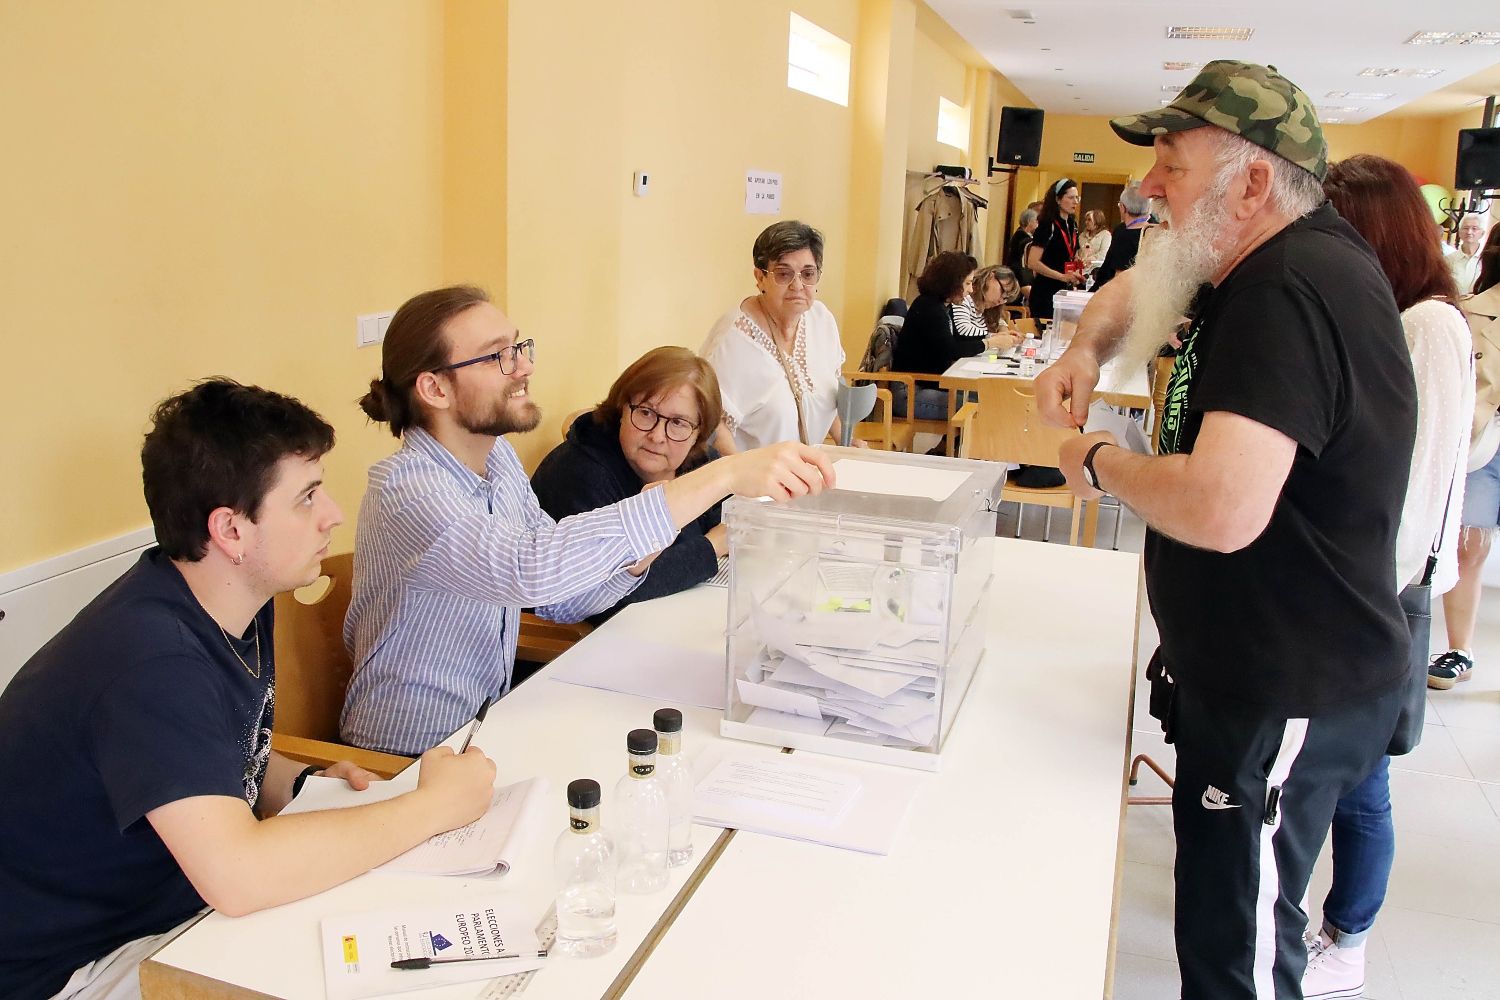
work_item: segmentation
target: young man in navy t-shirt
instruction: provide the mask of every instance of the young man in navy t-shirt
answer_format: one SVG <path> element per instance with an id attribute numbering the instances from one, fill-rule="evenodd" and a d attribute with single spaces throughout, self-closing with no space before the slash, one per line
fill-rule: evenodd
<path id="1" fill-rule="evenodd" d="M 209 380 L 159 405 L 142 450 L 145 495 L 158 543 L 30 660 L 0 696 L 0 938 L 0 995 L 15 1000 L 136 996 L 138 963 L 206 904 L 230 914 L 247 913 L 314 894 L 373 868 L 437 833 L 464 825 L 481 815 L 491 798 L 495 767 L 476 747 L 460 757 L 441 747 L 423 756 L 419 788 L 393 800 L 344 810 L 278 817 L 306 770 L 270 750 L 275 695 L 271 599 L 315 580 L 342 512 L 322 488 L 322 457 L 333 446 L 333 429 L 297 400 L 227 380 Z M 345 761 L 322 771 L 363 789 L 374 776 Z"/>

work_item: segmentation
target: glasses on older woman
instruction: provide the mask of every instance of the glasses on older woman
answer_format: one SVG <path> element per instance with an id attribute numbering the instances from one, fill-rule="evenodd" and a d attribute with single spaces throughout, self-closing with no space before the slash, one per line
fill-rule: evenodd
<path id="1" fill-rule="evenodd" d="M 698 425 L 681 417 L 669 417 L 644 404 L 628 404 L 632 426 L 644 433 L 651 433 L 660 422 L 665 421 L 665 432 L 668 440 L 679 443 L 690 440 L 696 433 Z"/>
<path id="2" fill-rule="evenodd" d="M 821 273 L 819 268 L 810 265 L 797 270 L 785 265 L 775 265 L 766 271 L 777 285 L 784 286 L 790 284 L 794 277 L 800 279 L 801 283 L 807 286 L 816 286 L 820 279 Z"/>

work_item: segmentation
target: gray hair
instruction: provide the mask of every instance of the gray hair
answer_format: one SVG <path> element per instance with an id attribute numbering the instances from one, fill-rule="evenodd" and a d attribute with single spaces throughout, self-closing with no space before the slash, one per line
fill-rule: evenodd
<path id="1" fill-rule="evenodd" d="M 789 254 L 806 249 L 812 252 L 816 266 L 821 270 L 823 262 L 824 237 L 818 230 L 796 219 L 775 223 L 763 230 L 756 239 L 752 249 L 753 263 L 756 268 L 763 271 L 769 270 L 772 264 Z"/>
<path id="2" fill-rule="evenodd" d="M 1326 195 L 1321 182 L 1309 171 L 1235 134 L 1219 129 L 1220 142 L 1216 157 L 1218 169 L 1214 186 L 1217 195 L 1223 196 L 1231 178 L 1247 170 L 1251 163 L 1257 160 L 1268 162 L 1272 168 L 1270 202 L 1277 211 L 1294 220 L 1309 214 L 1326 201 Z"/>
<path id="3" fill-rule="evenodd" d="M 1038 219 L 1038 212 L 1034 209 L 1029 208 L 1022 211 L 1020 218 L 1019 225 L 1022 229 Z"/>
<path id="4" fill-rule="evenodd" d="M 1119 199 L 1120 204 L 1127 214 L 1137 217 L 1148 212 L 1150 205 L 1150 199 L 1141 193 L 1139 181 L 1133 181 L 1126 185 Z"/>

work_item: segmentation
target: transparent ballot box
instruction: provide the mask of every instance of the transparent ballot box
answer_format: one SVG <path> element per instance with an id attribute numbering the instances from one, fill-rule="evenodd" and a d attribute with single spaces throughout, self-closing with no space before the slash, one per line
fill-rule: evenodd
<path id="1" fill-rule="evenodd" d="M 775 745 L 934 770 L 984 651 L 996 516 L 1005 466 L 994 463 L 830 447 L 839 488 L 781 504 L 733 497 L 723 507 L 729 538 L 729 593 L 726 638 L 726 710 L 722 735 Z"/>

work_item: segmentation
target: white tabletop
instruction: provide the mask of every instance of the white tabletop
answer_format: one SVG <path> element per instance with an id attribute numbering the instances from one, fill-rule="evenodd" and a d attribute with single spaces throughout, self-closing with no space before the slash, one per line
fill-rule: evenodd
<path id="1" fill-rule="evenodd" d="M 997 589 L 1004 595 L 990 620 L 987 654 L 950 737 L 941 773 L 921 776 L 923 784 L 894 853 L 884 858 L 739 832 L 624 995 L 635 1000 L 669 997 L 762 998 L 899 998 L 967 996 L 1097 998 L 1104 993 L 1128 743 L 1128 707 L 1134 659 L 1139 559 L 1133 555 L 1001 539 L 997 549 Z"/>
<path id="2" fill-rule="evenodd" d="M 1010 365 L 1003 359 L 996 360 L 985 354 L 958 359 L 939 377 L 945 385 L 960 381 L 979 381 L 991 378 L 1003 378 L 1030 382 L 1045 369 L 1047 365 L 1037 364 L 1031 376 L 1021 376 L 1019 367 Z M 1097 396 L 1128 398 L 1129 402 L 1140 402 L 1143 406 L 1150 402 L 1150 388 L 1146 367 L 1140 366 L 1127 371 L 1121 369 L 1115 360 L 1101 366 L 1100 379 L 1095 391 Z"/>
<path id="3" fill-rule="evenodd" d="M 673 870 L 670 887 L 657 895 L 619 897 L 619 945 L 603 959 L 551 962 L 523 993 L 526 1000 L 603 997 L 632 961 L 644 961 L 628 996 L 940 996 L 982 984 L 1006 983 L 1017 996 L 1099 996 L 1104 984 L 1123 789 L 1138 571 L 1136 556 L 997 538 L 997 598 L 988 652 L 954 729 L 942 772 L 925 781 L 894 854 L 884 858 L 739 833 L 711 869 L 696 868 L 721 831 L 694 826 L 695 865 Z M 277 998 L 323 998 L 319 920 L 326 915 L 446 901 L 457 895 L 500 890 L 540 915 L 552 901 L 551 843 L 565 821 L 563 786 L 574 777 L 596 776 L 608 791 L 624 767 L 624 733 L 649 724 L 655 701 L 549 681 L 547 668 L 492 708 L 476 743 L 497 759 L 502 779 L 544 775 L 552 784 L 547 813 L 524 860 L 500 880 L 370 874 L 306 900 L 236 919 L 214 913 L 156 955 L 153 962 Z M 725 590 L 702 588 L 630 607 L 582 642 L 617 647 L 627 670 L 632 637 L 699 648 L 722 645 Z M 684 707 L 685 747 L 693 752 L 730 744 L 739 752 L 775 754 L 775 748 L 728 742 L 717 735 L 720 712 Z M 480 983 L 403 994 L 418 1000 L 473 998 Z M 681 915 L 663 915 L 690 874 L 702 879 Z M 658 922 L 670 927 L 652 952 L 649 937 Z"/>

